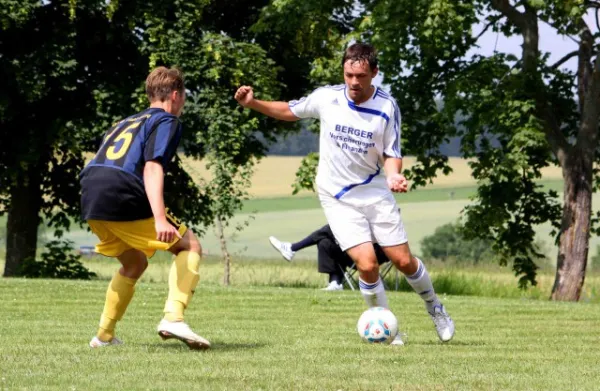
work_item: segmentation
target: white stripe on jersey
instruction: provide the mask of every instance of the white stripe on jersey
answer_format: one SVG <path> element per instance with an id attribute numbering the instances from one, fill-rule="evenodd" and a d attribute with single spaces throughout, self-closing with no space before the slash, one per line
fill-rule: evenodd
<path id="1" fill-rule="evenodd" d="M 394 99 L 388 94 L 377 88 L 369 100 L 359 105 L 348 99 L 345 85 L 320 87 L 309 95 L 299 100 L 289 102 L 290 109 L 298 118 L 320 118 L 320 158 L 316 182 L 319 192 L 324 192 L 345 202 L 358 206 L 368 205 L 376 202 L 390 193 L 382 171 L 384 156 L 401 158 L 400 141 L 400 111 Z"/>

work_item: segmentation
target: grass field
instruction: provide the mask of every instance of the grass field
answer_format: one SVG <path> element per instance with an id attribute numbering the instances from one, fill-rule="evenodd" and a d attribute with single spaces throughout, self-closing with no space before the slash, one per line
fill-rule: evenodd
<path id="1" fill-rule="evenodd" d="M 455 340 L 445 345 L 440 344 L 417 294 L 389 292 L 390 306 L 399 318 L 401 330 L 409 336 L 405 347 L 370 345 L 360 342 L 354 326 L 365 304 L 356 292 L 324 292 L 306 289 L 241 287 L 229 289 L 205 285 L 196 291 L 193 304 L 187 313 L 187 321 L 213 343 L 213 350 L 194 353 L 178 342 L 161 342 L 155 332 L 166 294 L 164 284 L 140 282 L 133 301 L 117 332 L 127 345 L 99 350 L 90 350 L 86 345 L 94 333 L 102 307 L 106 282 L 89 282 L 4 279 L 0 281 L 0 334 L 2 338 L 0 353 L 0 390 L 160 390 L 172 389 L 233 390 L 597 390 L 600 379 L 597 350 L 600 309 L 599 305 L 451 296 L 442 298 L 457 324 Z"/>
<path id="2" fill-rule="evenodd" d="M 509 267 L 501 267 L 497 265 L 482 265 L 469 267 L 450 263 L 428 260 L 427 265 L 436 291 L 442 294 L 503 298 L 544 299 L 549 298 L 554 280 L 554 270 L 550 267 L 540 270 L 537 279 L 538 284 L 524 291 L 518 288 L 516 280 Z M 327 276 L 317 272 L 315 260 L 296 260 L 290 263 L 281 259 L 252 259 L 235 257 L 231 266 L 231 285 L 237 287 L 262 287 L 307 288 L 315 289 L 324 287 L 327 282 Z M 172 256 L 161 251 L 151 261 L 148 269 L 142 277 L 142 281 L 151 283 L 158 282 L 167 283 Z M 202 285 L 218 286 L 222 284 L 224 267 L 219 257 L 208 256 L 204 258 L 200 273 Z M 82 259 L 85 266 L 97 274 L 100 279 L 109 280 L 118 268 L 116 261 L 100 256 Z M 600 272 L 588 271 L 580 301 L 600 303 Z M 395 269 L 386 276 L 387 289 L 413 292 L 411 288 L 400 273 L 396 273 Z"/>

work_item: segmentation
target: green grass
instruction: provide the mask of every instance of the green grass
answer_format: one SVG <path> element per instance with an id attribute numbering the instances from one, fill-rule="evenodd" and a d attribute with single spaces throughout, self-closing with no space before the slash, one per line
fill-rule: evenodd
<path id="1" fill-rule="evenodd" d="M 456 338 L 445 346 L 440 343 L 416 294 L 389 292 L 390 305 L 399 318 L 401 328 L 409 337 L 405 347 L 370 345 L 361 343 L 354 327 L 365 303 L 357 292 L 324 292 L 308 289 L 235 287 L 229 289 L 202 283 L 187 314 L 187 321 L 213 343 L 213 350 L 195 353 L 176 341 L 161 342 L 154 330 L 160 317 L 166 292 L 164 284 L 142 282 L 117 332 L 127 345 L 91 351 L 86 344 L 94 333 L 103 304 L 106 282 L 89 282 L 4 279 L 0 281 L 0 330 L 2 341 L 0 352 L 0 389 L 55 390 L 162 390 L 170 389 L 247 390 L 597 390 L 600 377 L 597 367 L 597 326 L 600 321 L 600 305 L 449 296 L 442 298 L 456 321 Z"/>
<path id="2" fill-rule="evenodd" d="M 554 280 L 554 270 L 549 268 L 539 271 L 537 286 L 531 287 L 524 291 L 518 288 L 516 279 L 509 268 L 492 265 L 467 266 L 428 261 L 427 265 L 436 291 L 442 294 L 504 298 L 539 299 L 545 300 L 549 298 Z M 231 272 L 231 284 L 236 287 L 263 287 L 306 288 L 316 289 L 324 287 L 327 282 L 327 276 L 318 272 L 315 260 L 296 260 L 291 263 L 281 260 L 237 258 L 232 259 Z M 161 252 L 151 259 L 149 267 L 142 278 L 143 282 L 167 283 L 172 256 Z M 200 273 L 202 284 L 217 286 L 223 282 L 223 265 L 219 258 L 212 256 L 204 257 Z M 83 259 L 84 265 L 97 274 L 100 279 L 109 280 L 117 268 L 117 261 L 108 258 L 98 256 Z M 600 303 L 600 273 L 588 272 L 580 301 Z M 387 289 L 413 292 L 411 288 L 401 274 L 395 268 L 386 277 Z"/>

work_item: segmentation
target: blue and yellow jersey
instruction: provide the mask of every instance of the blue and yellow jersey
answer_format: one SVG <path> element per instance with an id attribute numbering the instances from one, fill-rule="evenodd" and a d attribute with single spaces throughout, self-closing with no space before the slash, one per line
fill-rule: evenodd
<path id="1" fill-rule="evenodd" d="M 155 161 L 161 163 L 165 169 L 175 154 L 181 137 L 182 127 L 178 118 L 159 108 L 149 108 L 117 123 L 107 132 L 97 153 L 80 174 L 82 214 L 84 220 L 131 221 L 152 217 L 152 211 L 145 190 L 143 178 L 143 172 L 146 161 Z"/>

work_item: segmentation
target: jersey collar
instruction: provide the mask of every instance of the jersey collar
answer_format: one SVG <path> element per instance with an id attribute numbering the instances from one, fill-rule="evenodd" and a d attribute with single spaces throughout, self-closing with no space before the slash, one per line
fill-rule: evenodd
<path id="1" fill-rule="evenodd" d="M 374 100 L 377 95 L 377 94 L 379 87 L 375 86 L 374 85 L 374 90 L 372 96 L 371 94 L 370 98 L 363 102 L 359 104 L 357 104 L 348 97 L 347 90 L 347 85 L 345 85 L 344 90 L 344 95 L 347 100 L 349 105 L 352 106 L 361 106 L 366 104 Z"/>

